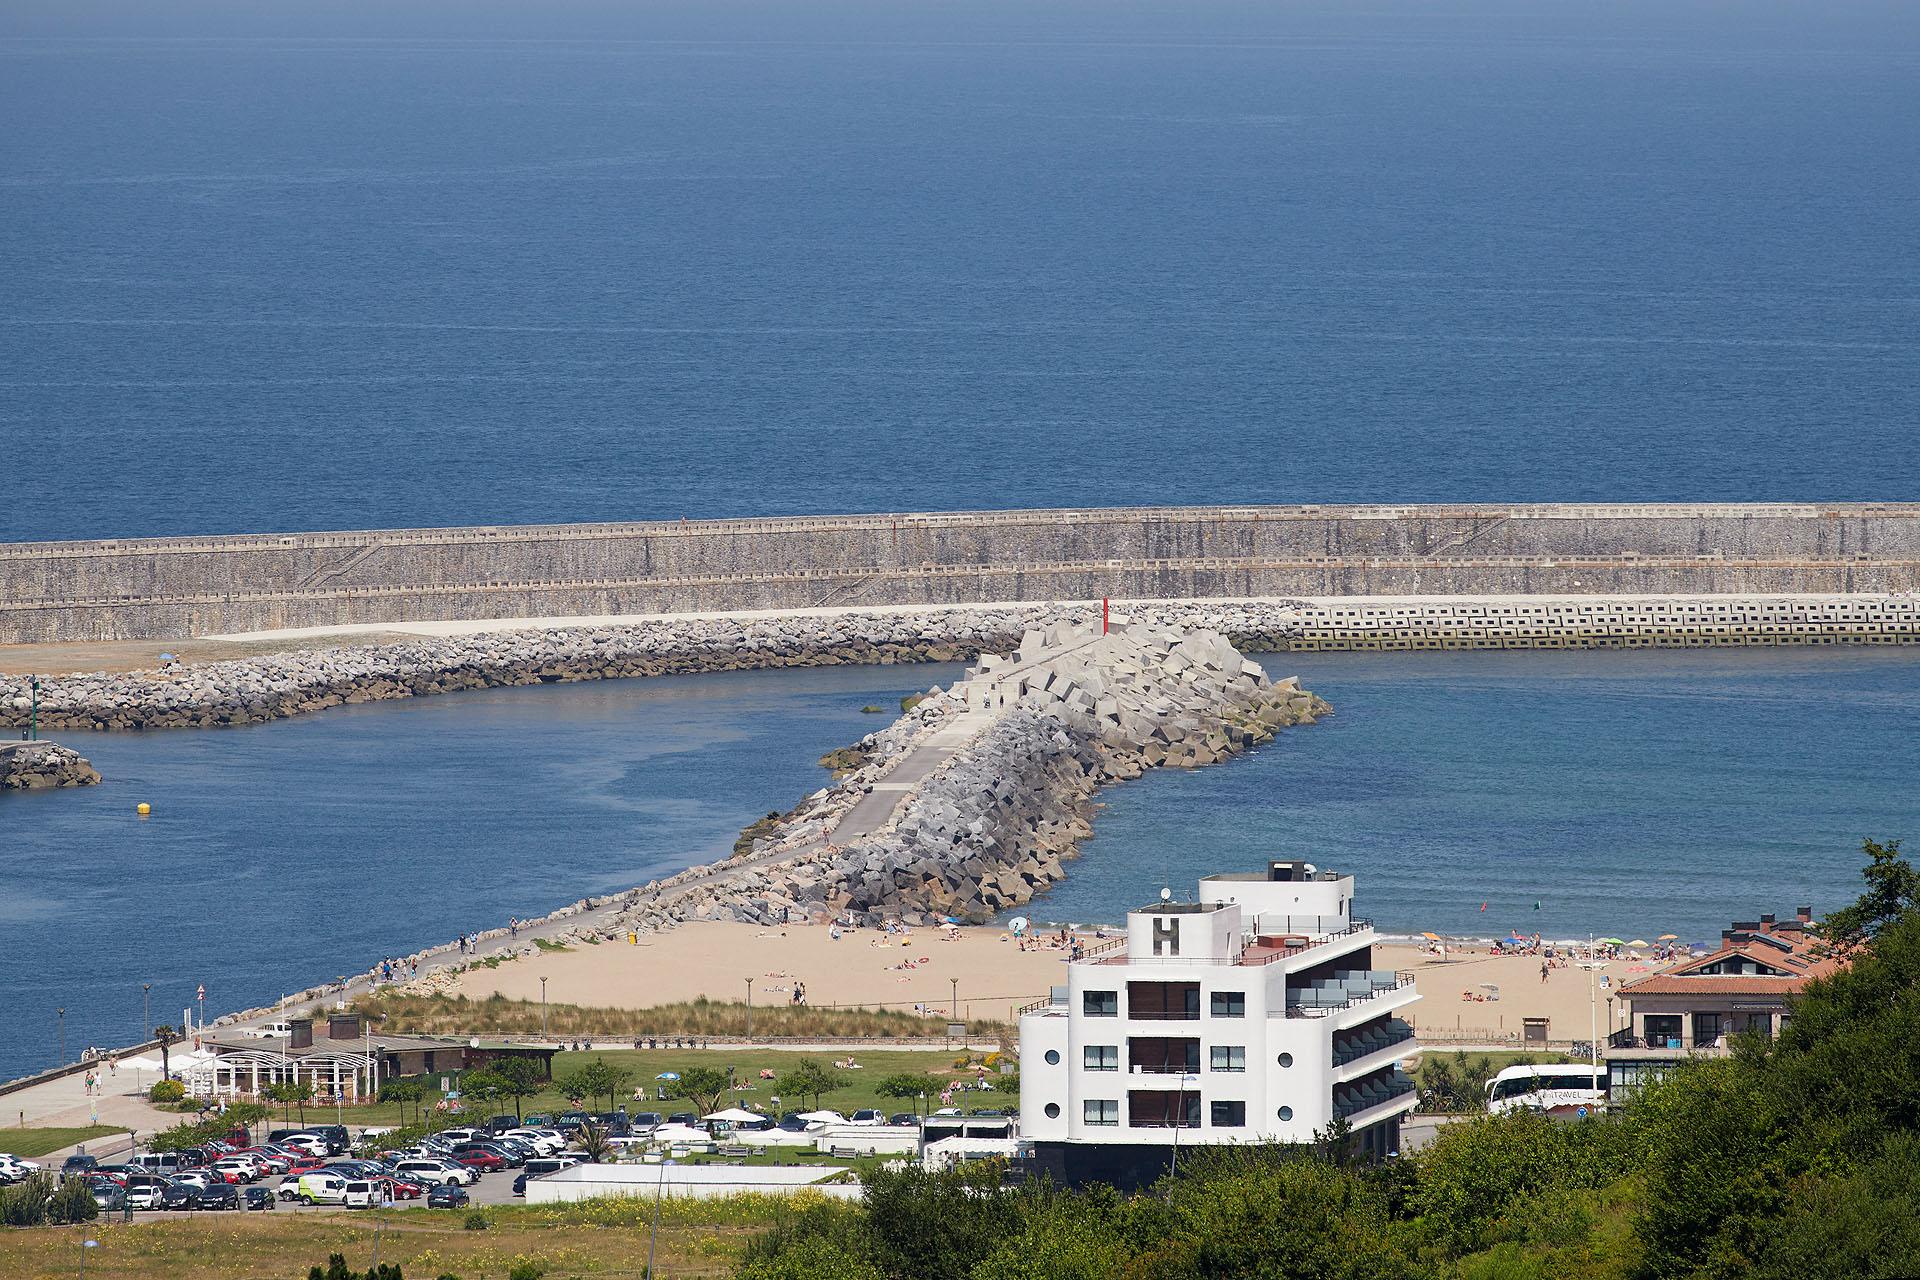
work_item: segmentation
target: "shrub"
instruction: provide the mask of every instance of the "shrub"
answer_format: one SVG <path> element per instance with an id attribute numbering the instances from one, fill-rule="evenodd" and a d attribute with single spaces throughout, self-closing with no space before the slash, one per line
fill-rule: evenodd
<path id="1" fill-rule="evenodd" d="M 186 1087 L 178 1080 L 164 1079 L 154 1083 L 149 1090 L 149 1102 L 162 1105 L 177 1103 L 186 1097 Z"/>
<path id="2" fill-rule="evenodd" d="M 469 1213 L 464 1220 L 463 1225 L 464 1229 L 470 1231 L 487 1230 L 491 1224 L 483 1212 L 476 1210 Z"/>

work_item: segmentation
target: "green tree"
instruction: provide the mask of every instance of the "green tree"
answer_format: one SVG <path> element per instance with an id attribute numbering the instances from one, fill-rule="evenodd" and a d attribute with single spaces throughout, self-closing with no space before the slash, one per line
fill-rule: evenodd
<path id="1" fill-rule="evenodd" d="M 830 1067 L 819 1059 L 809 1057 L 800 1059 L 788 1070 L 780 1074 L 774 1085 L 779 1093 L 811 1099 L 812 1109 L 819 1109 L 821 1095 L 846 1087 L 847 1079 L 845 1073 Z"/>
<path id="2" fill-rule="evenodd" d="M 582 1127 L 578 1140 L 588 1163 L 605 1163 L 613 1153 L 613 1146 L 604 1128 L 596 1122 L 590 1121 Z"/>
<path id="3" fill-rule="evenodd" d="M 501 1083 L 501 1095 L 513 1098 L 516 1119 L 523 1118 L 523 1100 L 536 1097 L 544 1091 L 547 1081 L 546 1076 L 539 1063 L 529 1058 L 510 1057 L 500 1059 L 491 1064 L 491 1069 Z"/>
<path id="4" fill-rule="evenodd" d="M 508 1086 L 507 1082 L 495 1072 L 488 1068 L 478 1068 L 464 1072 L 459 1083 L 463 1098 L 480 1102 L 484 1110 L 491 1113 L 495 1100 L 503 1095 Z"/>
<path id="5" fill-rule="evenodd" d="M 693 1102 L 700 1113 L 705 1114 L 716 1111 L 732 1086 L 732 1077 L 727 1071 L 710 1067 L 695 1067 L 682 1071 L 678 1086 L 679 1093 Z"/>
<path id="6" fill-rule="evenodd" d="M 615 1067 L 603 1060 L 596 1058 L 567 1075 L 556 1079 L 556 1086 L 570 1099 L 583 1103 L 606 1096 L 609 1110 L 614 1109 L 616 1096 L 633 1080 L 633 1071 Z"/>
<path id="7" fill-rule="evenodd" d="M 866 1237 L 873 1261 L 885 1275 L 941 1280 L 961 1280 L 1022 1226 L 1024 1193 L 1002 1186 L 1003 1161 L 985 1160 L 933 1173 L 914 1165 L 876 1170 L 865 1177 Z"/>
<path id="8" fill-rule="evenodd" d="M 1862 872 L 1868 888 L 1856 902 L 1829 914 L 1819 926 L 1821 932 L 1837 949 L 1846 950 L 1870 940 L 1885 926 L 1902 915 L 1920 908 L 1920 871 L 1900 855 L 1901 841 L 1895 840 L 1882 844 L 1866 838 L 1861 845 L 1869 864 Z"/>
<path id="9" fill-rule="evenodd" d="M 170 1047 L 182 1038 L 179 1032 L 171 1025 L 164 1024 L 155 1027 L 153 1033 L 162 1053 L 163 1067 L 162 1080 L 171 1080 L 170 1061 Z"/>
<path id="10" fill-rule="evenodd" d="M 882 1097 L 913 1101 L 917 1113 L 919 1110 L 919 1098 L 930 1092 L 937 1093 L 940 1087 L 927 1076 L 908 1073 L 901 1073 L 882 1078 L 875 1087 L 875 1091 Z"/>
<path id="11" fill-rule="evenodd" d="M 403 1125 L 407 1123 L 408 1107 L 412 1103 L 414 1123 L 418 1123 L 420 1103 L 424 1097 L 426 1090 L 423 1081 L 416 1077 L 394 1077 L 382 1082 L 378 1097 L 379 1102 L 395 1104 L 400 1110 L 400 1120 Z"/>

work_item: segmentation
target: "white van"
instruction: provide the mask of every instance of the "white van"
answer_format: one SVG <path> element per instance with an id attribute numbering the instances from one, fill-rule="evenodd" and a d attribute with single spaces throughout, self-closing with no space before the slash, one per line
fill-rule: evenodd
<path id="1" fill-rule="evenodd" d="M 1590 1111 L 1603 1108 L 1607 1097 L 1607 1068 L 1586 1063 L 1557 1063 L 1509 1067 L 1499 1072 L 1487 1085 L 1487 1110 L 1494 1114 L 1517 1109 L 1550 1110 L 1585 1107 Z"/>
<path id="2" fill-rule="evenodd" d="M 343 1205 L 350 1208 L 368 1208 L 377 1207 L 390 1201 L 386 1182 L 367 1180 L 355 1180 L 347 1183 L 342 1198 Z"/>
<path id="3" fill-rule="evenodd" d="M 344 1203 L 348 1180 L 337 1174 L 321 1172 L 300 1176 L 294 1197 L 311 1205 Z"/>
<path id="4" fill-rule="evenodd" d="M 183 1158 L 176 1152 L 150 1152 L 134 1156 L 129 1163 L 138 1168 L 150 1173 L 165 1175 L 172 1175 L 186 1167 Z"/>

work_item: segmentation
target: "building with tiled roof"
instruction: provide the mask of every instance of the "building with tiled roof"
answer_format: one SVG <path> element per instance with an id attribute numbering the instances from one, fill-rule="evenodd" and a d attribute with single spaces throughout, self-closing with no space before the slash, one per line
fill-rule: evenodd
<path id="1" fill-rule="evenodd" d="M 1782 921 L 1770 913 L 1753 922 L 1736 922 L 1722 933 L 1721 945 L 1710 954 L 1624 984 L 1618 992 L 1628 1024 L 1608 1040 L 1610 1091 L 1626 1090 L 1684 1057 L 1725 1053 L 1733 1037 L 1750 1031 L 1772 1039 L 1790 1016 L 1789 1000 L 1811 980 L 1835 972 L 1842 962 L 1829 954 L 1813 928 L 1811 907 L 1799 907 L 1792 918 Z"/>

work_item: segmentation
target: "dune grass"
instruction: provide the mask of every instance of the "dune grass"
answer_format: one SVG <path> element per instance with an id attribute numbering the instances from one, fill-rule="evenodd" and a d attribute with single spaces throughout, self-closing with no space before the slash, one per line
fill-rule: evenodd
<path id="1" fill-rule="evenodd" d="M 463 995 L 411 995 L 389 990 L 357 1000 L 355 1007 L 387 1032 L 466 1035 L 540 1035 L 543 1013 L 539 1001 L 512 999 L 496 994 L 476 1001 Z M 583 1038 L 631 1040 L 652 1036 L 742 1037 L 748 1029 L 748 1009 L 743 1003 L 702 1000 L 631 1010 L 550 1003 L 546 1008 L 546 1034 L 559 1039 Z M 943 1039 L 947 1020 L 942 1016 L 919 1016 L 908 1011 L 805 1006 L 756 1006 L 750 1011 L 753 1037 L 845 1039 L 852 1038 Z M 972 1022 L 968 1025 L 974 1037 L 1005 1037 L 1005 1024 Z"/>

